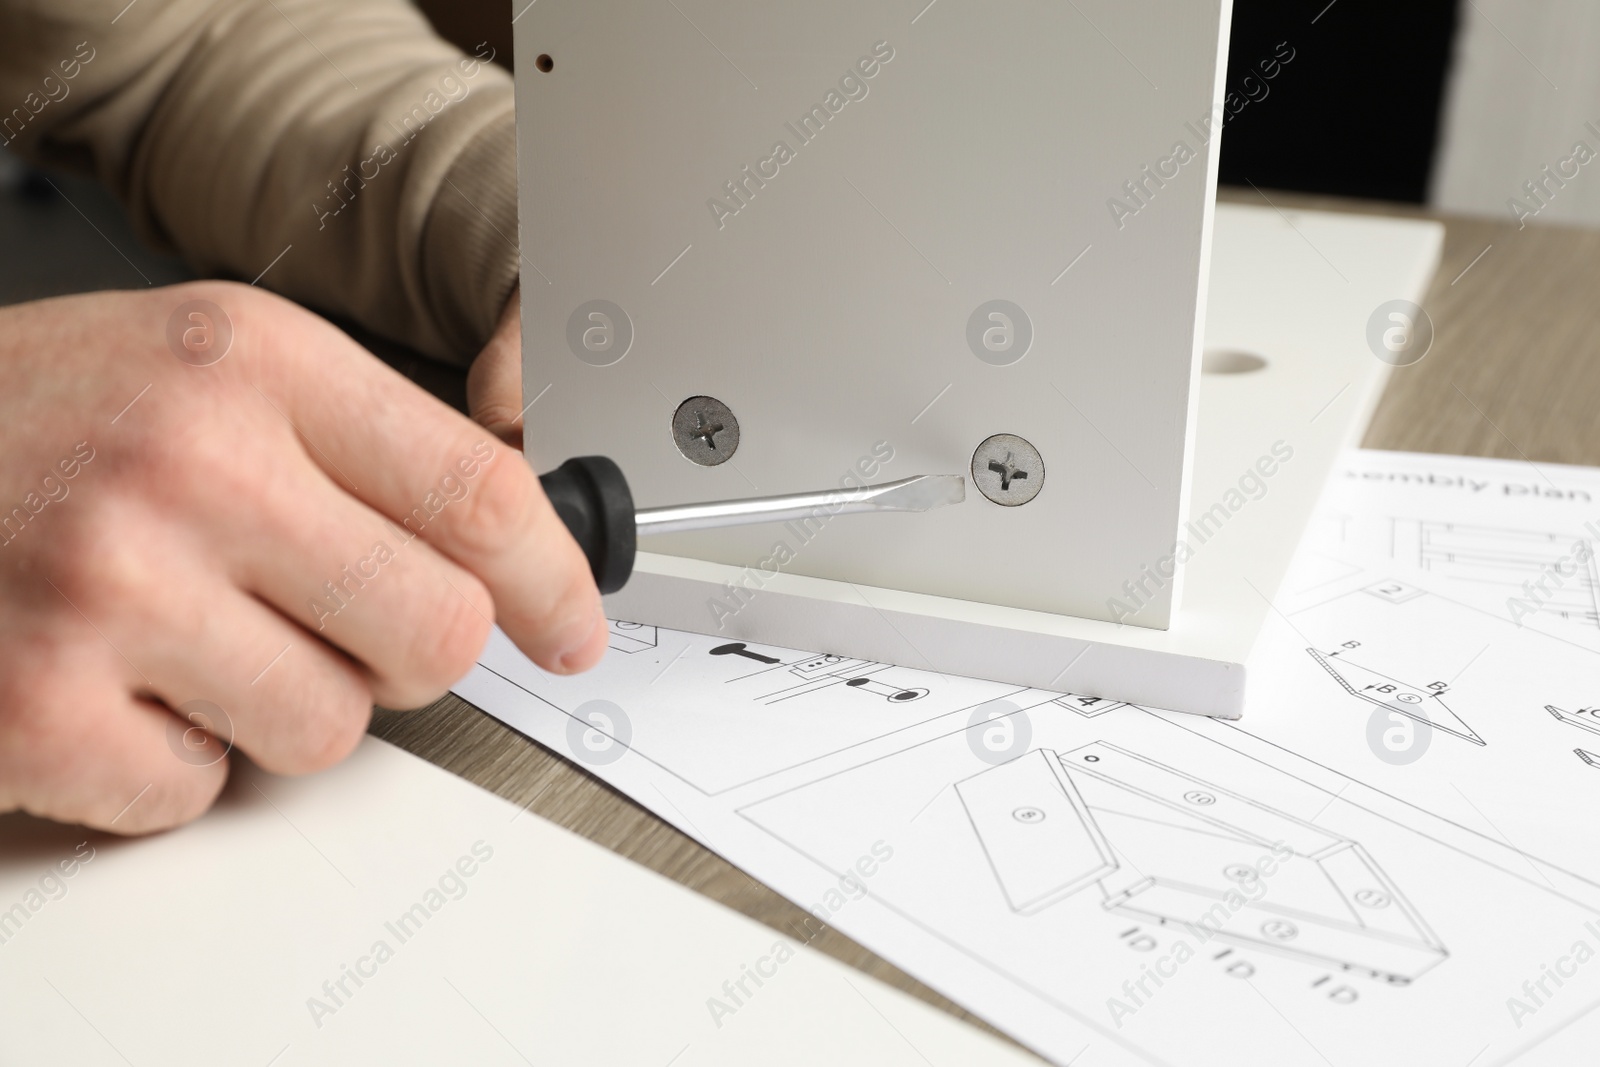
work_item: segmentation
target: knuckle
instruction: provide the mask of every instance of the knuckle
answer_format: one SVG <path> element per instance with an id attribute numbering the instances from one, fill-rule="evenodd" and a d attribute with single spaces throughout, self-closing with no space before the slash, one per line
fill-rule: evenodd
<path id="1" fill-rule="evenodd" d="M 272 292 L 240 282 L 208 279 L 184 283 L 173 288 L 173 298 L 168 298 L 167 303 L 180 303 L 192 300 L 202 300 L 215 304 L 226 313 L 235 329 L 270 329 L 286 307 L 299 310 L 296 304 Z"/>
<path id="2" fill-rule="evenodd" d="M 451 533 L 456 547 L 470 558 L 488 558 L 500 555 L 516 544 L 529 526 L 535 502 L 535 481 L 530 470 L 502 447 L 495 451 L 502 453 L 480 468 L 476 483 L 459 503 L 459 510 Z"/>
<path id="3" fill-rule="evenodd" d="M 170 287 L 148 297 L 159 302 L 152 311 L 164 318 L 192 300 L 213 304 L 225 315 L 232 340 L 225 357 L 208 377 L 240 384 L 233 371 L 242 364 L 252 366 L 254 375 L 264 380 L 279 381 L 287 374 L 304 373 L 314 355 L 304 351 L 306 338 L 319 333 L 312 324 L 319 321 L 313 314 L 277 294 L 238 282 L 203 280 Z M 189 383 L 197 384 L 206 379 L 188 375 Z"/>
<path id="4" fill-rule="evenodd" d="M 200 495 L 213 500 L 228 493 L 258 487 L 253 495 L 258 495 L 262 472 L 241 462 L 241 455 L 258 456 L 259 450 L 247 447 L 259 434 L 259 425 L 272 426 L 256 413 L 246 415 L 251 405 L 244 403 L 244 395 L 231 385 L 194 397 L 194 403 L 158 406 L 132 449 L 120 456 L 140 494 L 161 498 L 191 500 Z"/>
<path id="5" fill-rule="evenodd" d="M 496 406 L 485 406 L 473 415 L 474 421 L 501 440 L 519 447 L 523 428 L 519 411 L 509 406 Z"/>
<path id="6" fill-rule="evenodd" d="M 404 662 L 405 673 L 412 682 L 407 693 L 415 703 L 423 703 L 471 670 L 487 640 L 494 606 L 481 583 L 469 577 L 466 581 L 439 581 L 441 587 L 425 624 L 413 627 Z"/>
<path id="7" fill-rule="evenodd" d="M 126 797 L 102 795 L 89 805 L 89 813 L 78 820 L 120 834 L 145 834 L 173 828 L 190 822 L 206 812 L 216 800 L 227 780 L 230 762 L 224 758 L 203 767 L 194 767 L 178 763 L 178 770 L 151 783 L 148 791 L 130 807 Z"/>
<path id="8" fill-rule="evenodd" d="M 479 406 L 473 415 L 474 421 L 492 432 L 496 432 L 519 425 L 521 411 L 510 403 L 488 402 Z"/>
<path id="9" fill-rule="evenodd" d="M 270 316 L 261 314 L 259 310 L 274 298 L 269 294 L 241 283 L 218 280 L 198 280 L 179 284 L 152 291 L 142 297 L 148 306 L 151 317 L 159 317 L 170 328 L 170 317 L 187 306 L 199 303 L 214 305 L 225 317 L 230 330 L 235 332 L 249 324 L 270 320 Z M 171 344 L 171 334 L 166 343 Z"/>
<path id="10" fill-rule="evenodd" d="M 210 807 L 226 781 L 227 761 L 199 768 L 170 757 L 157 740 L 151 747 L 125 745 L 130 738 L 150 741 L 136 725 L 130 734 L 122 724 L 108 722 L 108 717 L 142 714 L 110 687 L 100 688 L 62 681 L 61 668 L 73 666 L 58 654 L 54 669 L 44 663 L 32 669 L 8 669 L 0 693 L 7 714 L 0 726 L 0 768 L 11 781 L 9 801 L 40 817 L 82 824 L 120 834 L 148 833 L 189 822 Z M 6 751 L 27 753 L 23 767 L 7 767 Z"/>
<path id="11" fill-rule="evenodd" d="M 96 457 L 96 466 L 103 464 L 106 477 L 97 487 L 93 499 L 84 497 L 90 511 L 97 507 L 132 513 L 140 504 L 159 513 L 189 514 L 197 501 L 222 499 L 239 486 L 221 484 L 238 462 L 241 429 L 232 414 L 218 410 L 228 399 L 221 396 L 205 396 L 185 390 L 186 398 L 165 392 L 148 401 L 140 419 L 120 427 L 119 440 L 101 450 L 104 458 Z"/>
<path id="12" fill-rule="evenodd" d="M 221 304 L 223 299 L 230 298 L 239 301 L 248 301 L 260 294 L 259 290 L 239 282 L 216 279 L 201 279 L 179 283 L 155 292 L 169 294 L 182 300 L 195 299 L 206 299 Z M 163 303 L 172 303 L 170 296 Z"/>
<path id="13" fill-rule="evenodd" d="M 281 773 L 297 774 L 321 771 L 342 761 L 352 753 L 365 734 L 371 713 L 370 692 L 363 684 L 328 700 L 308 716 L 301 730 L 301 743 L 288 750 L 268 768 Z"/>
<path id="14" fill-rule="evenodd" d="M 45 575 L 75 608 L 93 617 L 97 609 L 113 610 L 120 615 L 137 614 L 141 608 L 151 607 L 160 579 L 149 553 L 142 550 L 136 534 L 131 533 L 113 508 L 87 507 L 62 512 L 61 521 L 48 540 L 41 540 L 39 551 Z"/>
<path id="15" fill-rule="evenodd" d="M 27 755 L 28 763 L 37 771 L 51 767 L 51 756 L 60 747 L 70 748 L 70 722 L 66 714 L 71 700 L 60 690 L 70 666 L 57 643 L 36 639 L 0 669 L 0 740 L 0 750 Z"/>
<path id="16" fill-rule="evenodd" d="M 227 310 L 232 306 L 250 306 L 257 302 L 262 293 L 252 287 L 233 281 L 210 279 L 202 279 L 179 283 L 163 289 L 156 290 L 149 294 L 150 299 L 158 301 L 163 307 L 195 300 L 207 300 Z"/>
<path id="17" fill-rule="evenodd" d="M 343 656 L 313 652 L 313 660 L 325 660 L 329 669 L 302 667 L 271 691 L 276 695 L 249 709 L 247 718 L 242 718 L 237 746 L 263 769 L 273 774 L 294 775 L 318 772 L 342 761 L 359 744 L 369 720 L 372 703 L 371 686 L 363 672 Z"/>

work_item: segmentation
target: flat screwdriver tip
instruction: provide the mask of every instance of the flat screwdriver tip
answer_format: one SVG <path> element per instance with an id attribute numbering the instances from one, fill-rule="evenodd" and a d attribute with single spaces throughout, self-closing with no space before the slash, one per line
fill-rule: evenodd
<path id="1" fill-rule="evenodd" d="M 912 511 L 925 511 L 962 502 L 965 498 L 965 477 L 960 475 L 926 475 L 912 477 L 889 484 L 871 500 L 875 506 L 885 509 Z"/>

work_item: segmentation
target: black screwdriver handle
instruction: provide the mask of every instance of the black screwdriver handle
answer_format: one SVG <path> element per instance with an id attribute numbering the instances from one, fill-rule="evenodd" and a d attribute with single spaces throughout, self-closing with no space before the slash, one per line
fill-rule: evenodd
<path id="1" fill-rule="evenodd" d="M 556 469 L 539 477 L 541 484 L 557 513 L 585 553 L 600 592 L 605 595 L 621 590 L 631 574 L 635 559 L 637 540 L 634 503 L 627 482 L 621 470 L 611 459 L 600 456 L 570 458 Z"/>

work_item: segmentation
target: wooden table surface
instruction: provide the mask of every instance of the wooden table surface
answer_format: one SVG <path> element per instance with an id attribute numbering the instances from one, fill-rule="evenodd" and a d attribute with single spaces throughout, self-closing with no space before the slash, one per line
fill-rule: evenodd
<path id="1" fill-rule="evenodd" d="M 1448 228 L 1442 262 L 1425 305 L 1436 327 L 1433 347 L 1422 363 L 1395 371 L 1363 443 L 1374 448 L 1498 457 L 1524 461 L 1600 465 L 1600 294 L 1600 231 L 1531 226 L 1521 231 L 1510 221 L 1442 217 Z M 678 882 L 791 936 L 807 913 L 569 762 L 545 750 L 451 694 L 420 711 L 376 713 L 371 732 Z M 813 947 L 970 1021 L 981 1022 L 830 927 L 811 942 Z M 1416 208 L 1229 189 L 1219 198 L 1292 210 L 1304 208 L 1430 217 Z"/>

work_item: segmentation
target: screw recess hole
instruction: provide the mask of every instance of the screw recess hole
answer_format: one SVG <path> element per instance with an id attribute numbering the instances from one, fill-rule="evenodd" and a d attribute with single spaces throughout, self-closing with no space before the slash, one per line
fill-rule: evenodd
<path id="1" fill-rule="evenodd" d="M 1214 375 L 1221 374 L 1227 375 L 1249 373 L 1264 369 L 1267 365 L 1266 359 L 1252 352 L 1234 349 L 1208 349 L 1203 353 L 1202 366 L 1202 373 Z"/>
<path id="2" fill-rule="evenodd" d="M 547 54 L 540 54 L 535 61 L 535 66 L 540 72 L 547 73 L 553 71 L 553 60 L 551 56 Z"/>

